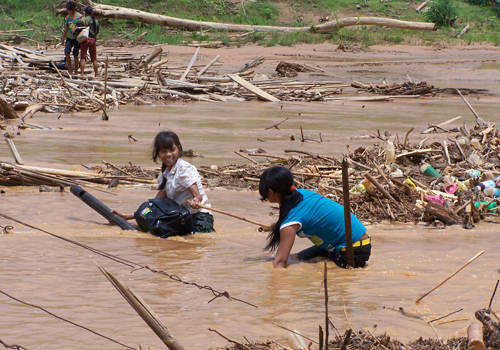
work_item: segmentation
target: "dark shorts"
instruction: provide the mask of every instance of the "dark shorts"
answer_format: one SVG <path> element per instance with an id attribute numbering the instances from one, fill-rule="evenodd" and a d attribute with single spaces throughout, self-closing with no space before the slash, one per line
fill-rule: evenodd
<path id="1" fill-rule="evenodd" d="M 330 260 L 334 262 L 338 266 L 342 268 L 347 268 L 347 252 L 344 250 L 340 250 L 336 249 L 332 251 L 328 251 L 315 245 L 311 247 L 306 249 L 305 249 L 295 255 L 300 260 L 305 261 L 313 259 L 317 257 L 326 257 Z M 365 267 L 367 261 L 368 261 L 371 254 L 371 243 L 364 245 L 353 248 L 354 254 L 354 262 L 355 268 L 361 267 Z"/>
<path id="2" fill-rule="evenodd" d="M 91 61 L 92 62 L 97 61 L 96 46 L 96 39 L 92 38 L 88 38 L 88 39 L 80 44 L 81 49 L 80 58 L 82 60 L 86 60 L 87 54 L 87 49 L 90 55 Z"/>
<path id="3" fill-rule="evenodd" d="M 72 49 L 73 49 L 73 56 L 78 56 L 80 45 L 77 41 L 76 39 L 71 39 L 67 38 L 65 44 L 65 48 L 64 53 L 66 54 L 70 54 Z"/>
<path id="4" fill-rule="evenodd" d="M 215 232 L 214 228 L 213 227 L 214 219 L 212 215 L 208 213 L 203 212 L 199 212 L 192 215 L 193 222 L 195 227 L 195 233 L 202 233 Z"/>

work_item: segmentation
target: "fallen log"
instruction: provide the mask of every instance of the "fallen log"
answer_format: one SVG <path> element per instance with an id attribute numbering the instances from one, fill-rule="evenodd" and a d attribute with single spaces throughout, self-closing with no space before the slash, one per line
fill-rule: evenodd
<path id="1" fill-rule="evenodd" d="M 439 204 L 430 202 L 426 205 L 425 210 L 423 217 L 423 221 L 428 222 L 433 222 L 437 220 L 448 226 L 449 225 L 460 224 L 462 223 L 462 219 L 454 213 L 448 210 L 443 206 Z"/>
<path id="2" fill-rule="evenodd" d="M 0 98 L 0 113 L 4 118 L 5 119 L 16 119 L 19 117 L 18 116 L 13 107 L 9 105 L 9 104 L 1 95 Z"/>
<path id="3" fill-rule="evenodd" d="M 324 33 L 334 31 L 347 26 L 372 25 L 418 30 L 437 30 L 436 24 L 432 23 L 402 21 L 384 18 L 368 17 L 352 17 L 328 22 L 317 26 L 305 27 L 286 27 L 230 24 L 198 21 L 182 19 L 121 7 L 94 3 L 90 0 L 82 0 L 82 3 L 88 6 L 92 6 L 96 15 L 102 16 L 108 18 L 130 20 L 148 24 L 157 24 L 163 26 L 199 31 L 213 29 L 234 32 L 253 32 L 257 31 L 268 32 L 291 32 L 302 31 Z M 55 14 L 61 14 L 66 13 L 66 9 L 60 9 Z"/>
<path id="4" fill-rule="evenodd" d="M 325 23 L 314 27 L 314 32 L 321 33 L 325 33 L 333 31 L 349 26 L 374 25 L 381 26 L 415 30 L 424 30 L 437 31 L 437 26 L 433 23 L 415 22 L 395 20 L 387 18 L 369 17 L 349 17 Z"/>

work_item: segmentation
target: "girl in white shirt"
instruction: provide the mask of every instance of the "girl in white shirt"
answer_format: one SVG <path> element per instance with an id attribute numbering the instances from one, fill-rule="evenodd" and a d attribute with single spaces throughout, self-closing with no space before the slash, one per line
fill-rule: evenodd
<path id="1" fill-rule="evenodd" d="M 206 209 L 198 208 L 199 204 L 210 208 L 210 204 L 201 183 L 201 178 L 195 166 L 187 162 L 182 159 L 183 149 L 178 137 L 173 131 L 164 131 L 157 134 L 153 142 L 152 153 L 152 158 L 156 163 L 159 158 L 162 162 L 162 173 L 158 178 L 159 187 L 156 198 L 170 198 L 190 211 L 195 227 L 195 232 L 214 232 L 213 223 L 213 217 L 210 211 Z M 124 214 L 114 210 L 112 211 L 126 220 L 134 219 L 134 214 Z M 191 200 L 191 204 L 187 204 L 187 200 Z"/>

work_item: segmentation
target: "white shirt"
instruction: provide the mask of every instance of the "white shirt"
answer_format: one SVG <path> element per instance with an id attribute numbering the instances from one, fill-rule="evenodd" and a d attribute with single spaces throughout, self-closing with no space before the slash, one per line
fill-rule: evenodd
<path id="1" fill-rule="evenodd" d="M 158 183 L 160 187 L 163 181 L 163 176 L 166 178 L 167 182 L 163 191 L 165 191 L 168 198 L 172 199 L 181 206 L 187 208 L 191 214 L 199 212 L 204 212 L 211 213 L 208 209 L 194 209 L 185 201 L 193 199 L 193 195 L 189 189 L 191 185 L 196 184 L 199 192 L 202 197 L 201 205 L 211 207 L 210 203 L 201 183 L 201 178 L 195 166 L 185 161 L 180 157 L 170 170 L 167 168 L 158 178 Z"/>

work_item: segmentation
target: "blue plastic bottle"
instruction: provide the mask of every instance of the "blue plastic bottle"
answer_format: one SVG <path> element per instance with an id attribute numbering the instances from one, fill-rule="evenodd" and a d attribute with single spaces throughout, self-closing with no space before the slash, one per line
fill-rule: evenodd
<path id="1" fill-rule="evenodd" d="M 496 188 L 496 184 L 495 181 L 491 180 L 488 180 L 480 182 L 474 187 L 474 189 L 479 191 L 483 191 L 487 188 L 489 187 Z"/>
<path id="2" fill-rule="evenodd" d="M 485 195 L 486 195 L 492 198 L 500 198 L 500 190 L 494 187 L 486 187 L 484 191 Z"/>

